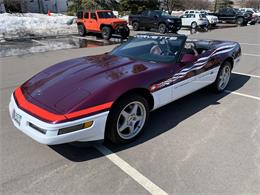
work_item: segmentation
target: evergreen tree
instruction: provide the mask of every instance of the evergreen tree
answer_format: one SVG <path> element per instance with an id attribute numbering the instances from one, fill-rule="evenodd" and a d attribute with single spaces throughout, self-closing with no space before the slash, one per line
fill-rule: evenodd
<path id="1" fill-rule="evenodd" d="M 130 11 L 132 13 L 136 13 L 140 11 L 142 11 L 148 9 L 152 9 L 154 10 L 159 9 L 159 4 L 158 0 L 120 0 L 120 11 Z"/>
<path id="2" fill-rule="evenodd" d="M 215 0 L 215 4 L 214 11 L 215 11 L 228 7 L 232 6 L 234 3 L 233 1 L 227 0 Z"/>
<path id="3" fill-rule="evenodd" d="M 68 12 L 70 15 L 74 15 L 78 10 L 91 10 L 102 9 L 117 10 L 119 7 L 119 3 L 115 0 L 68 0 L 69 7 L 68 8 Z"/>

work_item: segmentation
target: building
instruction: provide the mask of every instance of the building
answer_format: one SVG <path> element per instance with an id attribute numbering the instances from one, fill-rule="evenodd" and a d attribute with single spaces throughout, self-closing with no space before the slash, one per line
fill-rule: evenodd
<path id="1" fill-rule="evenodd" d="M 5 13 L 6 12 L 4 2 L 3 0 L 0 0 L 0 13 Z"/>
<path id="2" fill-rule="evenodd" d="M 67 11 L 68 5 L 68 1 L 66 0 L 26 0 L 26 4 L 27 8 L 26 8 L 28 12 L 47 13 L 49 9 L 51 12 L 58 13 L 62 13 Z"/>
<path id="3" fill-rule="evenodd" d="M 62 13 L 67 12 L 68 6 L 68 0 L 4 0 L 6 11 L 11 11 L 18 12 L 16 11 L 23 12 L 42 13 L 48 13 L 48 10 L 54 13 Z M 11 9 L 16 8 L 13 10 Z"/>

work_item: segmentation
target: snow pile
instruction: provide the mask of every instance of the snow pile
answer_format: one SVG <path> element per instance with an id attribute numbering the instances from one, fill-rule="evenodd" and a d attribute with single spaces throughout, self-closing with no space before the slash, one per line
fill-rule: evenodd
<path id="1" fill-rule="evenodd" d="M 0 15 L 0 41 L 4 39 L 22 38 L 26 37 L 37 36 L 51 36 L 62 35 L 73 34 L 77 33 L 77 27 L 75 21 L 75 17 L 71 16 L 68 16 L 60 14 L 51 14 L 51 16 L 46 15 L 42 14 L 31 13 L 21 14 L 14 14 L 4 13 Z"/>
<path id="2" fill-rule="evenodd" d="M 178 17 L 184 14 L 184 11 L 172 11 L 171 15 L 173 16 L 177 16 Z"/>

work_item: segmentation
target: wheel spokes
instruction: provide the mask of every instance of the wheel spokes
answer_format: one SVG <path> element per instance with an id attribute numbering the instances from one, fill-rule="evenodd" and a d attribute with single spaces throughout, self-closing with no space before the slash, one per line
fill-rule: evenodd
<path id="1" fill-rule="evenodd" d="M 133 123 L 130 127 L 129 125 L 129 134 L 132 135 L 136 132 L 135 131 L 134 125 Z"/>
<path id="2" fill-rule="evenodd" d="M 221 74 L 219 77 L 219 87 L 220 89 L 224 89 L 228 83 L 230 76 L 230 68 L 228 67 L 226 67 L 222 69 Z"/>
<path id="3" fill-rule="evenodd" d="M 146 116 L 145 109 L 143 105 L 141 103 L 137 102 L 132 102 L 125 106 L 124 108 L 121 112 L 117 121 L 117 129 L 119 136 L 125 139 L 130 139 L 137 135 L 138 133 L 142 128 L 145 122 Z"/>
<path id="4" fill-rule="evenodd" d="M 121 112 L 121 114 L 124 118 L 126 120 L 129 118 L 130 114 L 131 113 L 129 113 L 124 110 Z"/>
<path id="5" fill-rule="evenodd" d="M 127 127 L 128 129 L 127 121 L 125 120 L 121 126 L 120 126 L 118 130 L 121 132 L 123 132 Z"/>
<path id="6" fill-rule="evenodd" d="M 131 109 L 131 114 L 135 114 L 136 115 L 137 114 L 138 106 L 137 104 L 134 104 L 132 110 Z"/>

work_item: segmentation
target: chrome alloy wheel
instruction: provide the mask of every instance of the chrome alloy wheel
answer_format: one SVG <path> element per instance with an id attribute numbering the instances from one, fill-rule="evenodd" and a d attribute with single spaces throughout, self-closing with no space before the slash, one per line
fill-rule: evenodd
<path id="1" fill-rule="evenodd" d="M 145 107 L 141 102 L 135 101 L 136 102 L 132 102 L 125 106 L 120 113 L 118 118 L 117 121 L 117 131 L 119 136 L 123 139 L 131 139 L 135 137 L 142 129 L 144 125 L 146 120 L 146 116 L 147 116 Z"/>
<path id="2" fill-rule="evenodd" d="M 225 66 L 221 71 L 219 78 L 218 86 L 219 90 L 224 90 L 226 87 L 230 79 L 231 73 L 231 71 L 230 66 Z"/>

